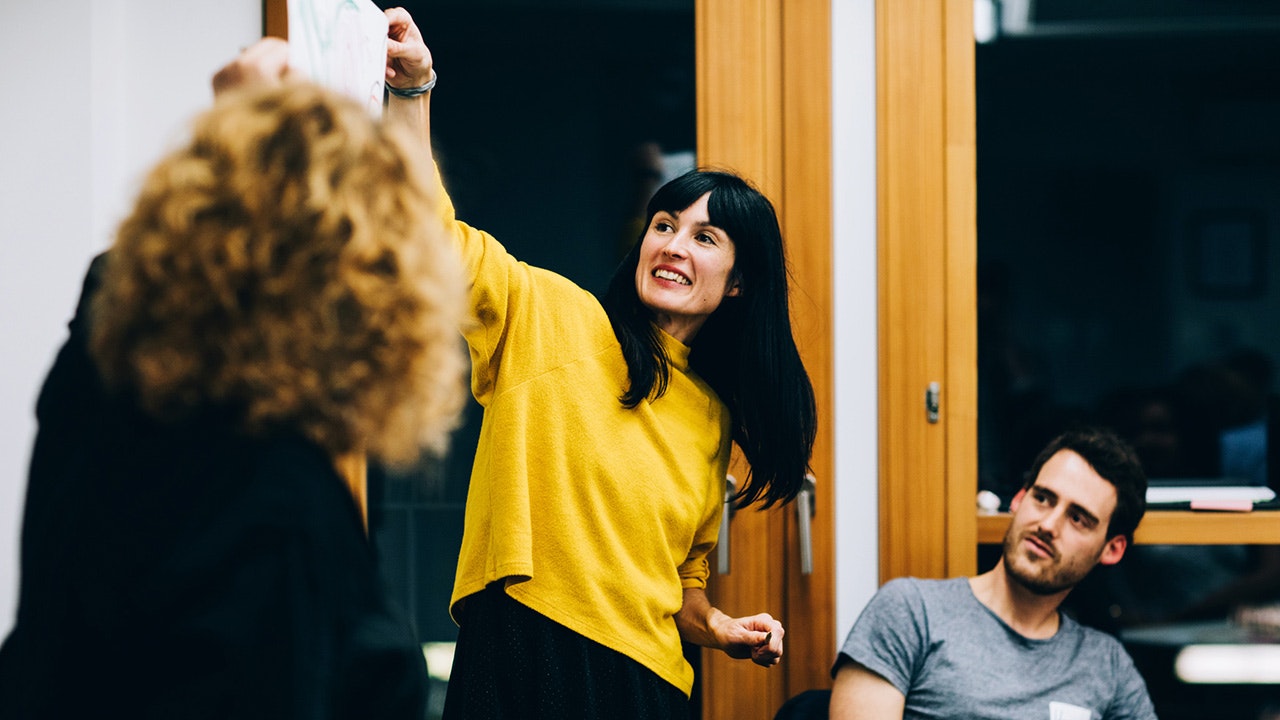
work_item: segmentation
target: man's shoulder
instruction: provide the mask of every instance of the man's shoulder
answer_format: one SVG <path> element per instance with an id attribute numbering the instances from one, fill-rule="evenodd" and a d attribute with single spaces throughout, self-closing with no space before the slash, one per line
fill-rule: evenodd
<path id="1" fill-rule="evenodd" d="M 1103 631 L 1080 623 L 1065 613 L 1061 615 L 1063 632 L 1059 636 L 1068 637 L 1074 636 L 1082 652 L 1091 652 L 1128 657 L 1123 645 L 1115 636 Z"/>
<path id="2" fill-rule="evenodd" d="M 886 582 L 875 594 L 863 613 L 882 616 L 915 617 L 920 620 L 956 609 L 965 608 L 973 597 L 966 578 L 930 579 L 911 577 L 900 577 Z"/>
<path id="3" fill-rule="evenodd" d="M 879 590 L 879 594 L 913 595 L 925 598 L 963 596 L 970 593 L 968 578 L 963 577 L 943 579 L 935 579 L 911 577 L 901 577 L 890 580 Z"/>

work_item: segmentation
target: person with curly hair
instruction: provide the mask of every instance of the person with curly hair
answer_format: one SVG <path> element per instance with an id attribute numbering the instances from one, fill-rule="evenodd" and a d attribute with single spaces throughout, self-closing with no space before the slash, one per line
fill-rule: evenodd
<path id="1" fill-rule="evenodd" d="M 465 397 L 465 356 L 456 332 L 465 308 L 461 268 L 442 227 L 431 174 L 410 134 L 372 119 L 363 106 L 310 84 L 289 80 L 238 88 L 218 77 L 218 102 L 195 121 L 190 140 L 152 168 L 112 247 L 94 262 L 69 332 L 41 391 L 22 536 L 22 577 L 16 625 L 0 651 L 0 716 L 11 718 L 139 717 L 416 718 L 426 711 L 426 664 L 408 623 L 383 593 L 356 499 L 334 466 L 337 458 L 369 456 L 394 465 L 443 448 Z"/>

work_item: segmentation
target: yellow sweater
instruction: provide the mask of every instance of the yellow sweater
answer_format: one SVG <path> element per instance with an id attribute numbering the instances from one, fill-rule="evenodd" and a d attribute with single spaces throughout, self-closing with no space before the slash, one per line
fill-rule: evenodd
<path id="1" fill-rule="evenodd" d="M 493 237 L 457 221 L 443 191 L 447 221 L 466 264 L 475 324 L 463 330 L 472 358 L 472 391 L 485 410 L 467 498 L 464 533 L 450 609 L 491 582 L 504 580 L 509 596 L 571 630 L 633 658 L 688 694 L 693 682 L 673 617 L 682 605 L 683 587 L 704 587 L 708 573 L 706 557 L 716 542 L 730 445 L 727 409 L 707 384 L 688 369 L 689 348 L 670 336 L 662 335 L 672 364 L 669 386 L 663 397 L 628 410 L 618 401 L 628 384 L 627 368 L 606 314 L 595 297 L 559 275 L 515 261 Z"/>

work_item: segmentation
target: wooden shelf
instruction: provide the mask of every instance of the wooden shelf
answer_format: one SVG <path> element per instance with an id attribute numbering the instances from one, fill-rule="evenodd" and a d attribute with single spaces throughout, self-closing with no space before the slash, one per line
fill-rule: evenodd
<path id="1" fill-rule="evenodd" d="M 1147 511 L 1135 535 L 1135 542 L 1151 544 L 1280 544 L 1280 510 L 1268 510 L 1243 513 L 1176 511 Z M 1009 513 L 979 514 L 977 518 L 979 544 L 1000 544 L 1010 521 Z"/>

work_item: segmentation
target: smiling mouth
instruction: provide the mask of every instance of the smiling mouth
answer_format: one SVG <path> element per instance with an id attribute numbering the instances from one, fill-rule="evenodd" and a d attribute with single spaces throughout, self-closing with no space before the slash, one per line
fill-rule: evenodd
<path id="1" fill-rule="evenodd" d="M 652 274 L 656 278 L 675 282 L 686 286 L 691 285 L 691 281 L 686 277 L 678 273 L 664 269 L 655 269 Z"/>

